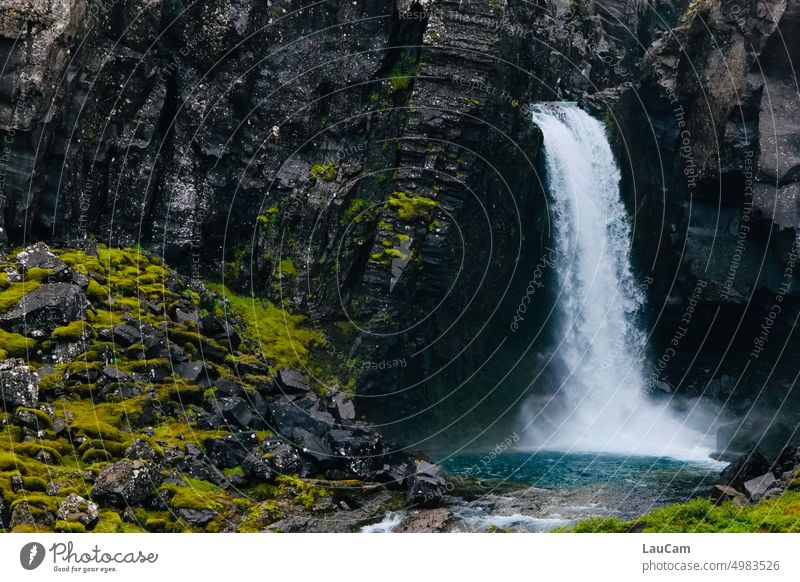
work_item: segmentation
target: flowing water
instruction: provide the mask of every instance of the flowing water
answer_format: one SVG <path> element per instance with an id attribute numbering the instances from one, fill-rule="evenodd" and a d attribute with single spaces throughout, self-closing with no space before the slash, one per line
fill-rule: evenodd
<path id="1" fill-rule="evenodd" d="M 542 130 L 544 138 L 545 175 L 554 227 L 553 246 L 554 262 L 559 286 L 555 359 L 562 372 L 551 411 L 543 411 L 540 398 L 523 410 L 525 430 L 521 447 L 527 450 L 556 450 L 570 452 L 590 452 L 700 460 L 707 459 L 711 448 L 708 436 L 691 428 L 671 412 L 668 402 L 657 403 L 645 395 L 643 369 L 646 335 L 636 321 L 646 296 L 632 273 L 630 258 L 631 227 L 620 193 L 620 171 L 602 124 L 572 103 L 545 103 L 531 106 L 532 121 Z"/>
<path id="2" fill-rule="evenodd" d="M 686 414 L 680 419 L 665 401 L 656 402 L 646 395 L 643 367 L 647 337 L 637 321 L 646 296 L 632 272 L 630 257 L 631 226 L 620 193 L 620 172 L 602 124 L 572 103 L 551 103 L 531 106 L 532 121 L 543 131 L 545 175 L 554 227 L 551 255 L 559 285 L 555 325 L 558 331 L 554 359 L 558 372 L 558 386 L 544 399 L 535 392 L 522 408 L 520 432 L 514 434 L 514 444 L 473 453 L 464 452 L 439 458 L 453 486 L 450 502 L 456 531 L 485 531 L 497 528 L 525 531 L 547 531 L 592 516 L 614 515 L 629 520 L 664 504 L 708 494 L 723 464 L 710 460 L 711 438 L 688 423 Z M 397 514 L 390 514 L 381 522 L 362 531 L 392 531 L 401 521 Z"/>

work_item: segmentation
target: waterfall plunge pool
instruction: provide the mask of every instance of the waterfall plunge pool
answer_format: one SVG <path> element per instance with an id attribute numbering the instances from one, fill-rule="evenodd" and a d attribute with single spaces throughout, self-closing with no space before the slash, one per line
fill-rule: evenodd
<path id="1" fill-rule="evenodd" d="M 569 453 L 553 451 L 522 452 L 507 451 L 500 454 L 466 453 L 450 456 L 440 461 L 454 484 L 454 495 L 466 501 L 454 510 L 465 531 L 487 531 L 497 527 L 514 531 L 541 532 L 567 526 L 579 520 L 597 516 L 613 516 L 625 519 L 632 519 L 667 504 L 686 501 L 692 497 L 711 495 L 718 476 L 726 464 L 713 461 L 685 461 L 662 457 L 635 456 L 606 453 Z"/>

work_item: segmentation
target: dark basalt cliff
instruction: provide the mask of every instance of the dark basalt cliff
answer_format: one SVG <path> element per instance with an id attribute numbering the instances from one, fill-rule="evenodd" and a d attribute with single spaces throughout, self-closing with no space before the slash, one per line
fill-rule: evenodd
<path id="1" fill-rule="evenodd" d="M 60 244 L 89 235 L 111 246 L 142 245 L 185 272 L 261 296 L 311 317 L 339 380 L 356 384 L 358 411 L 404 439 L 425 446 L 447 429 L 474 435 L 506 429 L 549 341 L 547 321 L 553 303 L 545 286 L 520 319 L 520 305 L 539 276 L 537 266 L 547 253 L 550 226 L 538 160 L 540 137 L 524 109 L 533 100 L 578 100 L 605 118 L 620 157 L 640 276 L 652 278 L 653 362 L 660 362 L 689 307 L 692 321 L 674 356 L 651 376 L 663 390 L 720 401 L 738 418 L 750 413 L 752 422 L 780 407 L 789 427 L 796 410 L 791 366 L 771 368 L 777 357 L 797 349 L 789 336 L 798 312 L 789 262 L 798 221 L 797 198 L 800 160 L 794 111 L 798 93 L 791 67 L 800 12 L 796 0 L 741 0 L 557 2 L 368 0 L 308 2 L 121 0 L 6 0 L 0 11 L 0 125 L 5 128 L 0 226 L 3 245 L 13 247 L 39 240 Z M 746 361 L 754 347 L 766 320 L 771 330 L 762 352 Z"/>

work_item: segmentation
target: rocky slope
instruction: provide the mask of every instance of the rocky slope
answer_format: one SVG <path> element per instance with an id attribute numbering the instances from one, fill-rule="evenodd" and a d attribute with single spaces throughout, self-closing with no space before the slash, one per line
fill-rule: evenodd
<path id="1" fill-rule="evenodd" d="M 268 303 L 210 291 L 201 282 L 187 280 L 165 267 L 159 258 L 136 249 L 118 250 L 88 243 L 56 253 L 40 243 L 2 258 L 0 285 L 0 403 L 0 528 L 13 531 L 351 531 L 397 507 L 433 504 L 442 496 L 439 468 L 397 450 L 371 425 L 357 418 L 351 399 L 335 385 L 315 391 L 295 366 L 311 362 L 318 338 L 301 317 L 287 313 Z"/>

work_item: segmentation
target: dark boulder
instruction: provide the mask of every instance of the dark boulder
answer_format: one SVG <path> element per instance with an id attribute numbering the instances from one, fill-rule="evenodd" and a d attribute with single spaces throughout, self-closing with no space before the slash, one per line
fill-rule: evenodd
<path id="1" fill-rule="evenodd" d="M 740 491 L 744 491 L 744 483 L 762 475 L 770 470 L 770 464 L 759 452 L 755 451 L 748 454 L 742 455 L 729 464 L 721 473 L 719 479 L 722 484 L 728 485 Z"/>
<path id="2" fill-rule="evenodd" d="M 283 392 L 287 394 L 300 394 L 310 392 L 311 389 L 304 376 L 300 371 L 290 368 L 284 368 L 278 371 L 277 378 L 278 387 Z"/>
<path id="3" fill-rule="evenodd" d="M 160 455 L 153 447 L 150 443 L 142 439 L 137 439 L 134 443 L 127 447 L 124 453 L 125 458 L 132 460 L 141 460 L 153 462 L 157 461 L 159 459 Z"/>
<path id="4" fill-rule="evenodd" d="M 355 406 L 352 400 L 340 392 L 338 392 L 332 395 L 331 401 L 330 410 L 339 421 L 343 421 L 354 420 L 356 416 Z"/>
<path id="5" fill-rule="evenodd" d="M 28 407 L 34 407 L 38 401 L 40 379 L 28 366 L 24 365 L 24 360 L 18 359 L 8 359 L 0 362 L 0 401 L 4 401 L 11 407 L 23 406 Z"/>
<path id="6" fill-rule="evenodd" d="M 385 483 L 388 489 L 399 490 L 404 489 L 407 478 L 413 469 L 410 463 L 405 460 L 399 460 L 395 462 L 385 462 L 381 468 L 376 471 L 373 478 L 378 482 Z"/>
<path id="7" fill-rule="evenodd" d="M 225 379 L 218 379 L 213 383 L 216 390 L 216 395 L 222 397 L 230 397 L 241 396 L 243 388 L 241 384 Z"/>
<path id="8" fill-rule="evenodd" d="M 333 429 L 328 432 L 327 440 L 335 456 L 341 459 L 341 463 L 349 474 L 354 475 L 361 479 L 371 479 L 375 476 L 375 472 L 383 466 L 381 436 L 375 431 L 369 431 L 345 429 Z"/>
<path id="9" fill-rule="evenodd" d="M 125 324 L 120 324 L 108 330 L 101 330 L 100 337 L 105 340 L 111 341 L 122 347 L 128 347 L 132 345 L 142 343 L 143 337 L 140 329 L 131 325 Z"/>
<path id="10" fill-rule="evenodd" d="M 311 466 L 307 460 L 302 457 L 296 447 L 279 437 L 270 437 L 262 442 L 259 448 L 261 455 L 261 459 L 266 459 L 278 474 L 296 474 L 303 476 L 309 473 Z"/>
<path id="11" fill-rule="evenodd" d="M 333 462 L 333 452 L 328 444 L 316 435 L 305 429 L 301 428 L 294 428 L 291 433 L 291 437 L 296 446 L 300 448 L 303 454 L 309 457 L 319 465 L 327 465 Z"/>
<path id="12" fill-rule="evenodd" d="M 250 453 L 245 458 L 241 465 L 245 475 L 249 479 L 259 482 L 268 482 L 274 480 L 278 475 L 269 459 L 260 453 Z"/>
<path id="13" fill-rule="evenodd" d="M 115 366 L 108 365 L 103 368 L 103 376 L 107 379 L 111 381 L 126 381 L 130 379 L 127 374 Z"/>
<path id="14" fill-rule="evenodd" d="M 268 406 L 273 425 L 282 435 L 290 435 L 295 428 L 301 428 L 310 432 L 319 437 L 324 437 L 335 425 L 335 420 L 331 414 L 326 411 L 320 409 L 320 402 L 314 394 L 308 394 L 300 399 L 296 396 L 283 396 L 272 401 Z"/>
<path id="15" fill-rule="evenodd" d="M 407 498 L 406 502 L 408 506 L 428 508 L 437 506 L 446 491 L 446 483 L 442 469 L 437 465 L 425 461 L 417 460 L 412 473 L 407 479 L 408 485 Z"/>
<path id="16" fill-rule="evenodd" d="M 203 332 L 207 336 L 223 343 L 223 345 L 229 345 L 233 349 L 237 349 L 241 343 L 241 339 L 231 324 L 227 320 L 222 320 L 211 314 L 209 314 L 200 320 Z"/>
<path id="17" fill-rule="evenodd" d="M 215 368 L 205 362 L 186 362 L 175 366 L 175 373 L 182 378 L 197 383 L 203 387 L 208 387 L 215 381 L 219 374 Z"/>
<path id="18" fill-rule="evenodd" d="M 7 313 L 0 317 L 0 321 L 7 327 L 19 333 L 33 337 L 42 337 L 50 335 L 55 328 L 85 318 L 87 302 L 83 291 L 76 285 L 68 283 L 49 283 L 40 286 L 21 298 L 19 302 Z"/>
<path id="19" fill-rule="evenodd" d="M 771 489 L 776 485 L 776 478 L 772 472 L 768 472 L 764 474 L 744 482 L 743 487 L 749 498 L 753 501 L 758 501 Z"/>
<path id="20" fill-rule="evenodd" d="M 248 428 L 253 420 L 253 414 L 247 403 L 241 397 L 226 397 L 222 398 L 217 398 L 213 400 L 213 405 L 216 412 L 222 415 L 226 422 L 236 427 L 243 428 Z"/>
<path id="21" fill-rule="evenodd" d="M 246 457 L 255 449 L 258 444 L 258 440 L 254 432 L 242 432 L 240 433 L 233 433 L 220 438 L 208 440 L 206 444 L 206 453 L 209 461 L 217 468 L 232 468 L 242 465 Z"/>
<path id="22" fill-rule="evenodd" d="M 98 501 L 103 505 L 111 505 L 121 507 L 138 504 L 146 500 L 154 494 L 163 479 L 159 470 L 151 463 L 141 460 L 127 461 L 123 460 L 106 467 L 99 474 L 92 490 L 94 499 Z"/>
<path id="23" fill-rule="evenodd" d="M 0 492 L 0 529 L 7 529 L 10 517 L 9 513 L 9 509 L 4 499 L 2 492 Z"/>
<path id="24" fill-rule="evenodd" d="M 51 421 L 44 415 L 40 416 L 41 413 L 37 413 L 38 411 L 22 408 L 15 413 L 14 422 L 16 425 L 36 431 L 44 430 L 50 427 Z"/>
<path id="25" fill-rule="evenodd" d="M 184 310 L 179 308 L 175 310 L 174 321 L 179 324 L 186 325 L 187 323 L 191 326 L 197 328 L 199 325 L 199 317 L 198 313 L 196 309 L 190 309 Z"/>

